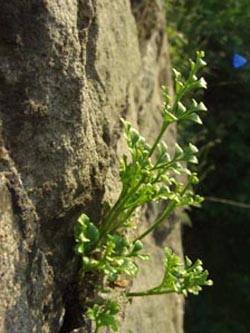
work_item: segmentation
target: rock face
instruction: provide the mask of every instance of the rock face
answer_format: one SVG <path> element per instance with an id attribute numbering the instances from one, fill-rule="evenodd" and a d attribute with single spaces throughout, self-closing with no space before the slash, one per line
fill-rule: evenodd
<path id="1" fill-rule="evenodd" d="M 71 287 L 76 275 L 72 249 L 73 245 L 72 226 L 80 212 L 85 212 L 98 224 L 104 202 L 115 200 L 119 192 L 118 173 L 119 157 L 124 151 L 124 143 L 121 137 L 120 117 L 128 118 L 150 140 L 155 137 L 161 121 L 161 84 L 170 84 L 163 0 L 132 1 L 126 0 L 68 0 L 6 1 L 0 0 L 0 119 L 1 123 L 0 152 L 0 259 L 0 331 L 4 333 L 69 333 L 78 326 L 74 323 L 75 304 Z M 157 299 L 137 300 L 127 307 L 122 333 L 130 329 L 138 333 L 182 333 L 182 300 L 175 296 L 163 297 Z M 154 259 L 153 266 L 145 267 L 134 286 L 144 287 L 160 277 L 156 273 L 161 260 L 162 246 L 165 241 L 181 253 L 180 227 L 167 226 L 147 240 Z M 145 210 L 144 227 L 157 212 L 155 207 L 149 207 Z M 175 133 L 174 128 L 167 138 L 169 145 L 174 143 Z M 91 332 L 87 327 L 80 332 Z"/>

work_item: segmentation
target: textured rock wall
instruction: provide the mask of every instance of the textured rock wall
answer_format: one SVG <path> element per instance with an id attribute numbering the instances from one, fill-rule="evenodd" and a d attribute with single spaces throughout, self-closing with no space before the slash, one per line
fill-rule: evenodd
<path id="1" fill-rule="evenodd" d="M 76 273 L 72 250 L 72 225 L 80 212 L 85 211 L 95 222 L 99 220 L 103 203 L 115 199 L 118 194 L 118 173 L 119 157 L 124 151 L 124 142 L 121 138 L 120 116 L 127 118 L 151 140 L 156 134 L 161 120 L 160 106 L 161 102 L 160 86 L 166 82 L 170 83 L 163 0 L 138 1 L 120 0 L 20 0 L 0 1 L 0 116 L 1 126 L 0 149 L 0 261 L 0 331 L 4 333 L 58 333 L 69 332 L 75 327 L 74 316 L 77 312 L 72 286 Z M 158 299 L 138 300 L 128 307 L 122 332 L 129 328 L 138 333 L 182 333 L 182 302 L 177 296 L 163 297 Z M 161 247 L 167 241 L 181 253 L 180 229 L 172 223 L 147 240 L 154 259 L 153 273 L 161 261 Z M 160 278 L 156 273 L 145 279 L 146 270 L 152 273 L 152 267 L 143 269 L 143 275 L 134 283 L 140 287 Z M 156 213 L 155 207 L 148 207 L 142 215 L 145 225 Z M 174 128 L 167 138 L 170 145 L 174 143 Z"/>

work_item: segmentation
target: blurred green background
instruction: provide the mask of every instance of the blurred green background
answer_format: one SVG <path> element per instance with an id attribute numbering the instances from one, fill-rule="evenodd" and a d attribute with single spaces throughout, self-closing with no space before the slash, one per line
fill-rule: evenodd
<path id="1" fill-rule="evenodd" d="M 185 333 L 250 333 L 250 209 L 216 202 L 216 198 L 229 199 L 237 202 L 250 203 L 250 16 L 250 0 L 167 0 L 167 27 L 172 61 L 172 65 L 183 73 L 188 73 L 188 59 L 195 57 L 196 50 L 204 50 L 206 54 L 207 67 L 203 74 L 208 83 L 208 89 L 201 98 L 205 103 L 209 111 L 203 119 L 204 127 L 191 126 L 186 130 L 179 128 L 181 140 L 190 140 L 200 148 L 200 163 L 198 170 L 201 180 L 197 192 L 208 198 L 200 209 L 193 209 L 189 213 L 193 226 L 184 226 L 184 245 L 186 254 L 194 259 L 198 257 L 202 259 L 214 282 L 214 286 L 205 290 L 199 297 L 191 297 L 186 301 Z M 232 58 L 235 53 L 240 54 L 248 59 L 247 65 L 235 70 L 232 65 Z"/>

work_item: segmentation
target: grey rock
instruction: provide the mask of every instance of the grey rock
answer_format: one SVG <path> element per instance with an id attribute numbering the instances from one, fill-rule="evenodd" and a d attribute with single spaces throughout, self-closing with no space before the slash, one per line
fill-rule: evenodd
<path id="1" fill-rule="evenodd" d="M 119 193 L 118 170 L 120 157 L 126 150 L 119 120 L 121 116 L 128 118 L 151 142 L 157 133 L 161 120 L 161 85 L 167 83 L 171 89 L 170 67 L 165 30 L 166 24 L 164 14 L 163 0 L 146 1 L 106 0 L 67 1 L 63 0 L 23 1 L 1 1 L 0 22 L 0 107 L 1 134 L 0 143 L 0 284 L 0 332 L 5 333 L 46 333 L 91 332 L 88 327 L 78 328 L 74 316 L 80 310 L 74 299 L 74 282 L 77 270 L 77 266 L 73 259 L 72 225 L 82 211 L 88 214 L 95 223 L 99 221 L 103 205 L 116 199 Z M 125 318 L 122 330 L 130 328 L 138 333 L 182 333 L 182 300 L 174 296 L 149 301 L 136 301 L 125 310 Z M 153 271 L 156 272 L 161 265 L 162 245 L 169 243 L 181 253 L 180 227 L 176 224 L 172 229 L 166 222 L 165 236 L 160 246 L 156 236 L 149 237 L 147 245 L 154 259 Z M 144 267 L 133 287 L 147 285 L 159 276 L 150 274 L 153 269 Z M 141 213 L 142 230 L 156 212 L 157 208 L 151 207 Z M 175 130 L 173 127 L 166 138 L 170 146 L 175 143 Z"/>

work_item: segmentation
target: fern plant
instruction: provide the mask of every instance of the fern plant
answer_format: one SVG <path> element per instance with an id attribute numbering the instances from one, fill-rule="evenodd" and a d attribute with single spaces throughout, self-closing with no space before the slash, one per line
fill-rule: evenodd
<path id="1" fill-rule="evenodd" d="M 199 115 L 200 111 L 206 111 L 206 107 L 202 102 L 198 103 L 194 98 L 185 105 L 185 99 L 192 92 L 200 88 L 206 88 L 206 80 L 197 77 L 198 71 L 207 64 L 203 60 L 204 54 L 201 50 L 197 55 L 195 62 L 190 61 L 190 72 L 188 77 L 185 81 L 179 72 L 174 69 L 175 83 L 175 97 L 172 103 L 166 87 L 164 87 L 163 119 L 160 131 L 153 144 L 149 144 L 146 140 L 128 121 L 121 119 L 129 151 L 131 156 L 123 155 L 120 167 L 120 178 L 122 185 L 122 190 L 117 200 L 111 208 L 107 211 L 98 227 L 91 221 L 87 215 L 82 214 L 74 226 L 75 248 L 76 255 L 80 258 L 81 264 L 79 275 L 82 280 L 87 272 L 94 272 L 101 276 L 100 290 L 110 293 L 112 284 L 116 283 L 123 276 L 136 276 L 138 269 L 138 259 L 149 260 L 149 254 L 142 253 L 143 245 L 143 239 L 163 222 L 176 207 L 199 206 L 203 198 L 193 192 L 193 187 L 198 181 L 197 175 L 189 170 L 187 166 L 190 163 L 198 163 L 196 155 L 198 151 L 196 147 L 190 143 L 187 147 L 183 148 L 176 144 L 174 153 L 170 154 L 167 145 L 162 138 L 171 124 L 179 122 L 190 121 L 203 124 Z M 208 280 L 208 272 L 202 268 L 202 263 L 199 259 L 193 264 L 190 259 L 186 257 L 184 267 L 181 261 L 170 249 L 166 248 L 164 261 L 165 271 L 161 284 L 149 290 L 144 291 L 124 293 L 128 298 L 141 296 L 166 294 L 174 292 L 186 296 L 190 293 L 198 294 L 203 286 L 212 284 L 211 280 Z M 165 201 L 165 208 L 155 222 L 134 239 L 129 238 L 127 230 L 131 228 L 136 229 L 135 214 L 138 208 L 150 202 L 160 202 Z M 88 310 L 86 315 L 95 322 L 96 332 L 103 326 L 108 327 L 115 331 L 118 329 L 115 317 L 118 312 L 118 305 L 117 301 L 103 300 L 103 304 L 94 304 L 93 308 Z M 177 178 L 176 175 L 186 175 Z M 178 180 L 185 178 L 185 181 Z"/>

